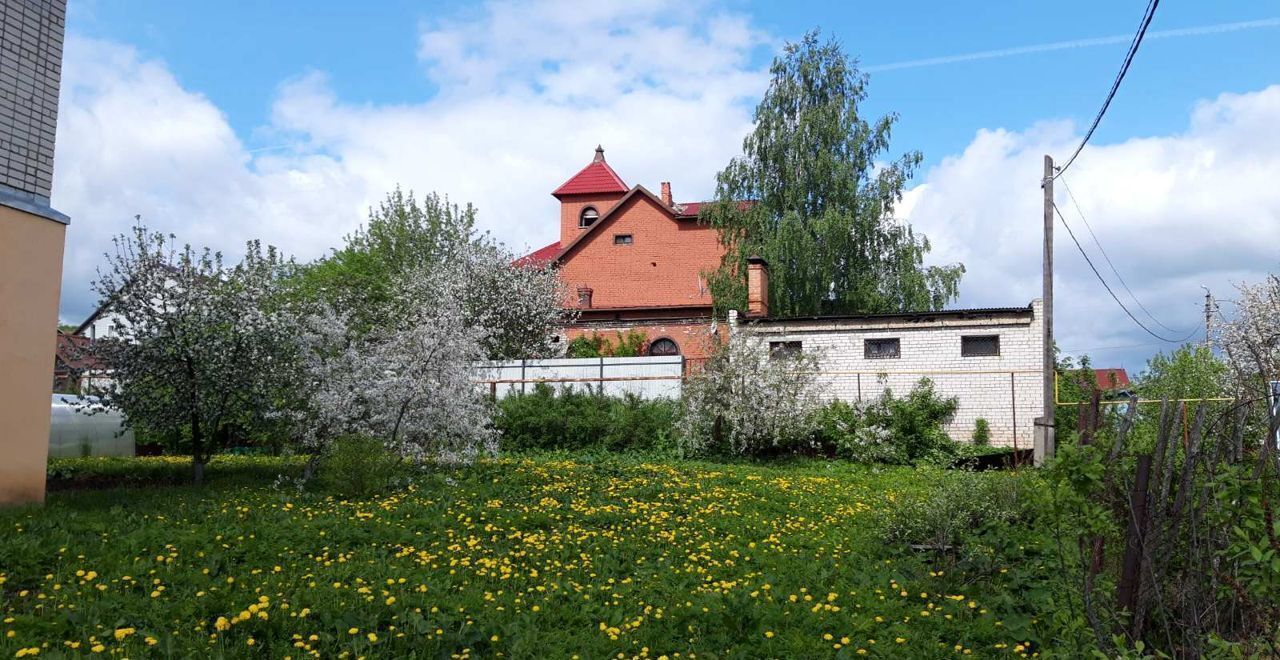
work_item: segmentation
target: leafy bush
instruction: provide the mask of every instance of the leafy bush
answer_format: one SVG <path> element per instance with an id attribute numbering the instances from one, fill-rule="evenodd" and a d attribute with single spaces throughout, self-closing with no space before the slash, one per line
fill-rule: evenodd
<path id="1" fill-rule="evenodd" d="M 352 435 L 339 438 L 320 458 L 316 481 L 321 489 L 347 496 L 364 496 L 381 491 L 391 486 L 406 470 L 406 465 L 396 456 L 388 451 L 381 440 L 369 436 Z"/>
<path id="2" fill-rule="evenodd" d="M 838 456 L 859 462 L 872 463 L 913 464 L 924 461 L 946 464 L 956 455 L 956 445 L 942 429 L 953 416 L 958 406 L 957 398 L 940 398 L 929 379 L 923 379 L 904 397 L 896 397 L 890 389 L 874 400 L 851 403 L 836 401 L 829 403 L 815 415 L 821 445 L 832 448 Z"/>
<path id="3" fill-rule="evenodd" d="M 974 431 L 972 437 L 973 444 L 977 446 L 988 446 L 990 443 L 990 427 L 988 421 L 984 418 L 980 417 L 975 420 Z"/>
<path id="4" fill-rule="evenodd" d="M 938 486 L 928 493 L 907 498 L 886 525 L 885 536 L 889 542 L 936 550 L 950 550 L 962 544 L 967 537 L 1007 527 L 1029 513 L 1031 503 L 1022 488 L 1023 479 L 1013 475 L 991 475 L 957 471 L 937 480 Z"/>
<path id="5" fill-rule="evenodd" d="M 594 333 L 576 337 L 569 342 L 566 356 L 572 358 L 619 357 L 637 357 L 643 354 L 647 338 L 645 334 L 637 330 L 632 329 L 625 333 L 615 332 L 616 337 L 612 341 L 606 336 Z"/>
<path id="6" fill-rule="evenodd" d="M 604 449 L 614 451 L 646 451 L 665 448 L 671 437 L 677 405 L 668 399 L 647 400 L 631 394 L 620 397 L 606 396 L 588 389 L 582 390 L 568 388 L 557 393 L 550 385 L 538 384 L 532 392 L 509 396 L 498 402 L 497 427 L 501 433 L 500 446 L 505 450 L 565 450 Z"/>

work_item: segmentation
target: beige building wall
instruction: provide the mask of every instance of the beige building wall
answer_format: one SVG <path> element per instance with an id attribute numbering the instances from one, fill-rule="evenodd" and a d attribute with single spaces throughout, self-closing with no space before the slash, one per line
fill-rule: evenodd
<path id="1" fill-rule="evenodd" d="M 44 498 L 47 454 L 49 442 L 51 387 L 61 279 L 65 225 L 0 204 L 0 369 L 0 504 L 40 501 Z"/>

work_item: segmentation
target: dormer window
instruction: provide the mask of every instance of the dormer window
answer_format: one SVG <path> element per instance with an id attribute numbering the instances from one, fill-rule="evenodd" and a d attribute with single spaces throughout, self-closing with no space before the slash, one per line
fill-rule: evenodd
<path id="1" fill-rule="evenodd" d="M 595 223 L 599 216 L 597 211 L 594 207 L 588 206 L 581 211 L 579 222 L 579 228 L 586 228 Z"/>

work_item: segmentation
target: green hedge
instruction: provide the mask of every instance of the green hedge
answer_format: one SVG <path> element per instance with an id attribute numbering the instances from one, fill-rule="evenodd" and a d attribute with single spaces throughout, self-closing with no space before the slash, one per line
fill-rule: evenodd
<path id="1" fill-rule="evenodd" d="M 54 490 L 127 486 L 145 486 L 190 484 L 192 480 L 191 456 L 53 458 L 49 460 L 47 471 L 49 489 Z M 252 484 L 270 483 L 280 475 L 301 476 L 305 458 L 297 456 L 289 457 L 219 455 L 212 458 L 204 471 L 208 482 L 229 482 Z"/>
<path id="2" fill-rule="evenodd" d="M 619 397 L 605 396 L 589 389 L 569 389 L 559 392 L 544 384 L 539 384 L 531 392 L 508 396 L 498 402 L 497 427 L 502 431 L 501 448 L 505 451 L 549 450 L 667 451 L 673 447 L 672 431 L 679 404 L 668 399 L 646 400 L 634 395 Z"/>

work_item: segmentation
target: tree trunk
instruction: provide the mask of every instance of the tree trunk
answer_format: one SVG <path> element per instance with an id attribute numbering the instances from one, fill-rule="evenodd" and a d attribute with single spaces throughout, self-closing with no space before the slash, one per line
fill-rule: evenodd
<path id="1" fill-rule="evenodd" d="M 193 483 L 198 486 L 203 485 L 204 472 L 203 437 L 198 413 L 193 410 L 190 415 L 190 421 L 192 441 Z"/>

